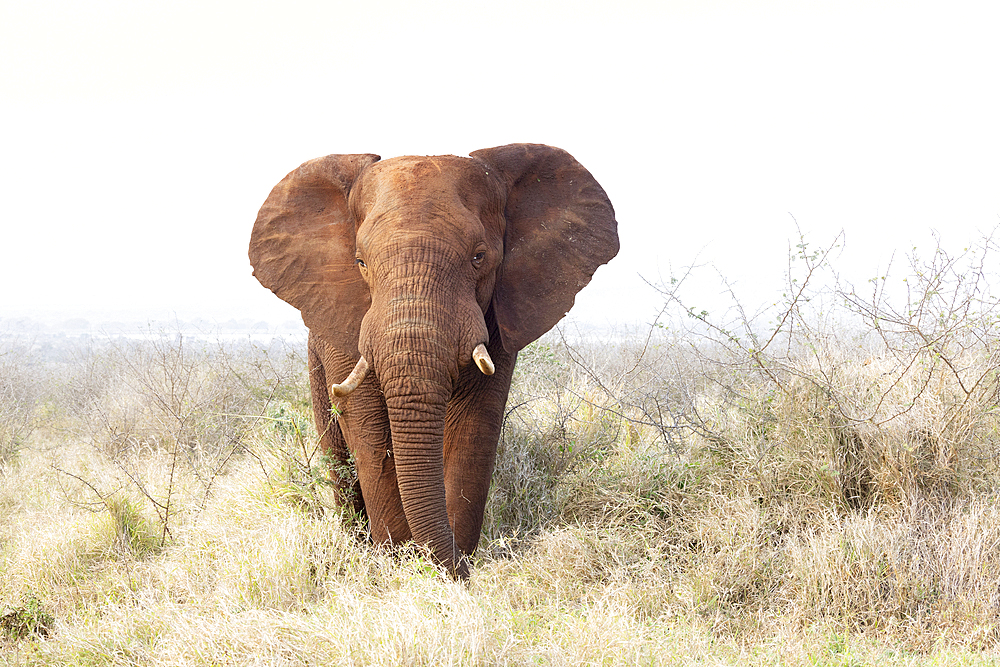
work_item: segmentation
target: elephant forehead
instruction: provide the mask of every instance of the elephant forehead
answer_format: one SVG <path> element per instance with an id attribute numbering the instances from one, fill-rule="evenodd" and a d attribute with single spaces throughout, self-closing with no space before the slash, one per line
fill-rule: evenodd
<path id="1" fill-rule="evenodd" d="M 454 156 L 401 156 L 376 163 L 365 172 L 362 184 L 364 209 L 370 210 L 377 203 L 387 206 L 435 204 L 460 203 L 467 208 L 477 210 L 483 207 L 487 200 L 495 198 L 497 193 L 484 166 L 475 160 Z"/>
<path id="2" fill-rule="evenodd" d="M 473 163 L 471 158 L 449 155 L 440 156 L 400 156 L 387 159 L 373 165 L 372 173 L 379 173 L 389 171 L 405 173 L 411 173 L 421 176 L 427 177 L 463 169 Z"/>

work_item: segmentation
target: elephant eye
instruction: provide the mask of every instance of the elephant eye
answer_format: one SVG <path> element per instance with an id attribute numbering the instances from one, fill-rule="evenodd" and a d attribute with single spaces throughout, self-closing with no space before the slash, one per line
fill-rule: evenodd
<path id="1" fill-rule="evenodd" d="M 472 262 L 476 268 L 480 266 L 485 256 L 485 252 L 478 252 L 472 257 Z"/>
<path id="2" fill-rule="evenodd" d="M 363 268 L 367 268 L 366 264 L 361 258 L 357 258 L 356 260 L 356 264 Z"/>

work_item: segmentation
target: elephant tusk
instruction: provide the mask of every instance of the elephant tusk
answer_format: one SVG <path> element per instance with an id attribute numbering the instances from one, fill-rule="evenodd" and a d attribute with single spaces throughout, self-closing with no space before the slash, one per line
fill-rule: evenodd
<path id="1" fill-rule="evenodd" d="M 472 357 L 476 364 L 483 374 L 488 376 L 493 374 L 495 371 L 495 367 L 493 362 L 488 353 L 484 344 L 481 343 L 473 350 Z"/>
<path id="2" fill-rule="evenodd" d="M 368 371 L 368 364 L 362 355 L 355 367 L 344 381 L 338 384 L 331 385 L 331 390 L 334 395 L 338 397 L 344 397 L 350 395 L 364 379 Z"/>

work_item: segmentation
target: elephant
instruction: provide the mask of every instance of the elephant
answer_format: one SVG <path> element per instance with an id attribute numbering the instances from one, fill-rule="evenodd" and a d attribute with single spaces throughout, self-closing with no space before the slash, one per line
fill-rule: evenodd
<path id="1" fill-rule="evenodd" d="M 340 501 L 367 516 L 369 537 L 378 544 L 411 541 L 426 547 L 435 562 L 456 578 L 469 578 L 469 559 L 478 544 L 517 352 L 552 328 L 570 310 L 579 291 L 620 249 L 612 203 L 594 177 L 566 151 L 542 144 L 514 144 L 474 151 L 468 156 L 405 156 L 383 160 L 375 154 L 333 154 L 303 163 L 275 186 L 260 209 L 251 236 L 249 255 L 256 280 L 299 311 L 308 331 L 308 358 L 312 405 L 321 448 L 335 470 L 352 470 L 347 477 L 331 472 Z"/>

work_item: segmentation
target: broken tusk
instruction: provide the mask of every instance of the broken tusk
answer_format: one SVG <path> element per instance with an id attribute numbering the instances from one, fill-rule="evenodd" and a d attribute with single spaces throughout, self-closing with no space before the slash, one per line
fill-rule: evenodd
<path id="1" fill-rule="evenodd" d="M 488 353 L 484 344 L 481 343 L 473 350 L 472 357 L 478 367 L 484 375 L 492 375 L 495 371 L 495 367 L 493 362 Z"/>
<path id="2" fill-rule="evenodd" d="M 331 385 L 331 390 L 334 395 L 338 397 L 344 397 L 351 394 L 363 380 L 368 370 L 368 365 L 364 357 L 361 357 L 355 367 L 344 381 L 338 384 Z"/>

